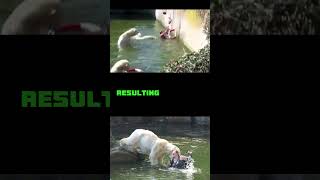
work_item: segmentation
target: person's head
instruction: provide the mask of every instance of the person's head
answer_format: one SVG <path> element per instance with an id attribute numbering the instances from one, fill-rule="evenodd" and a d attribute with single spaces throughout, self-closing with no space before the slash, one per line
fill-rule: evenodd
<path id="1" fill-rule="evenodd" d="M 173 156 L 180 155 L 180 149 L 175 145 L 171 143 L 169 143 L 166 141 L 168 143 L 165 143 L 165 150 L 166 152 L 170 157 L 171 160 L 173 157 Z"/>
<path id="2" fill-rule="evenodd" d="M 172 158 L 173 160 L 173 158 L 176 159 L 177 158 L 178 160 L 180 156 L 179 151 L 175 150 L 171 152 L 173 153 L 171 154 Z"/>

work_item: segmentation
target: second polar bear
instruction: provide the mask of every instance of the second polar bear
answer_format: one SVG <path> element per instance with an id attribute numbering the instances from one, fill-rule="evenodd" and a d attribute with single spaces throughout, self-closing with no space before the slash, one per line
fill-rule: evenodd
<path id="1" fill-rule="evenodd" d="M 125 149 L 132 152 L 137 153 L 148 155 L 149 155 L 149 158 L 151 165 L 163 165 L 162 161 L 164 156 L 167 154 L 171 157 L 169 158 L 172 159 L 174 153 L 177 152 L 180 154 L 180 150 L 178 147 L 164 139 L 159 138 L 157 135 L 152 132 L 148 130 L 142 129 L 136 129 L 129 137 L 121 139 L 120 142 L 120 146 Z"/>

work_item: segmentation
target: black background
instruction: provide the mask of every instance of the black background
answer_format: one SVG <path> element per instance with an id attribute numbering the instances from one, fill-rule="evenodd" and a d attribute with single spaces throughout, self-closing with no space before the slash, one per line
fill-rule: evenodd
<path id="1" fill-rule="evenodd" d="M 0 171 L 6 173 L 88 173 L 109 174 L 109 148 L 109 115 L 149 115 L 211 115 L 211 173 L 294 173 L 319 172 L 318 127 L 316 123 L 319 119 L 317 115 L 318 73 L 317 59 L 319 36 L 211 36 L 212 42 L 211 74 L 109 74 L 109 36 L 0 36 L 1 62 L 1 100 L 0 143 Z M 160 89 L 161 97 L 111 97 L 111 109 L 20 109 L 19 98 L 20 90 L 113 90 L 122 88 L 139 89 Z M 111 7 L 121 7 L 111 1 Z M 182 9 L 189 4 L 184 3 Z M 169 3 L 163 0 L 163 4 Z"/>
<path id="2" fill-rule="evenodd" d="M 317 59 L 319 36 L 218 36 L 211 39 L 214 43 L 213 54 L 213 60 L 216 64 L 215 83 L 217 88 L 214 97 L 218 97 L 215 102 L 216 106 L 212 132 L 213 136 L 211 141 L 214 145 L 211 152 L 213 157 L 212 163 L 214 172 L 225 173 L 319 173 L 319 158 L 317 141 L 319 134 L 317 123 L 319 117 L 316 110 L 318 86 L 316 84 L 319 75 Z"/>
<path id="3" fill-rule="evenodd" d="M 105 109 L 83 108 L 79 109 L 45 108 L 26 109 L 20 108 L 20 94 L 22 90 L 94 90 L 99 92 L 104 83 L 107 88 L 108 80 L 107 76 L 108 68 L 108 37 L 100 36 L 92 36 L 88 37 L 74 36 L 1 36 L 1 48 L 5 56 L 1 57 L 3 61 L 2 82 L 2 97 L 1 142 L 1 160 L 0 169 L 5 172 L 12 173 L 104 173 L 108 172 L 108 127 L 109 115 Z"/>

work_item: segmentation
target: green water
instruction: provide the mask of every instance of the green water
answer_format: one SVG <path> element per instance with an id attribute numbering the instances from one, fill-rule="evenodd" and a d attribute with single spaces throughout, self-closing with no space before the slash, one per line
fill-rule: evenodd
<path id="1" fill-rule="evenodd" d="M 126 59 L 130 62 L 130 66 L 132 66 L 141 69 L 145 72 L 159 72 L 162 68 L 169 60 L 174 59 L 184 54 L 184 51 L 189 52 L 187 48 L 177 39 L 171 40 L 164 40 L 159 38 L 159 32 L 165 28 L 158 22 L 154 19 L 134 19 L 131 17 L 126 19 L 112 18 L 111 22 L 110 33 L 110 54 L 111 66 L 117 61 L 121 59 Z M 139 32 L 143 35 L 152 35 L 157 37 L 156 41 L 151 39 L 134 42 L 131 47 L 124 50 L 120 52 L 118 50 L 117 43 L 119 36 L 131 28 L 137 28 Z"/>
<path id="2" fill-rule="evenodd" d="M 186 134 L 200 134 L 202 130 L 192 129 L 194 130 L 185 129 L 183 134 L 177 135 L 172 134 L 167 134 L 167 136 L 161 134 L 160 137 L 165 139 L 179 147 L 182 153 L 185 154 L 189 150 L 193 151 L 192 156 L 194 160 L 193 168 L 184 170 L 175 169 L 169 168 L 151 167 L 150 162 L 148 162 L 147 156 L 146 159 L 137 163 L 125 164 L 111 164 L 110 166 L 111 180 L 164 180 L 206 180 L 210 179 L 210 140 L 206 137 L 201 137 L 201 135 L 196 137 L 191 137 Z M 121 140 L 120 139 L 129 135 L 130 134 L 124 135 L 116 135 L 113 130 L 113 134 L 117 140 Z M 127 129 L 126 130 L 128 132 L 132 132 Z"/>

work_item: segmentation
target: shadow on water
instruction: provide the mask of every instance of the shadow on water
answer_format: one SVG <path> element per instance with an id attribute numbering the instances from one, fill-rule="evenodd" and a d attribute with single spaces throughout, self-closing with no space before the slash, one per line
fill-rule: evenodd
<path id="1" fill-rule="evenodd" d="M 174 169 L 175 168 L 155 167 L 151 166 L 147 156 L 145 156 L 145 160 L 135 163 L 119 164 L 110 164 L 111 179 L 114 180 L 136 179 L 165 180 L 203 180 L 210 179 L 210 133 L 208 127 L 173 124 L 161 123 L 155 123 L 141 124 L 129 123 L 127 124 L 117 124 L 111 126 L 112 135 L 117 142 L 121 139 L 128 136 L 136 129 L 147 129 L 152 131 L 160 137 L 165 139 L 179 147 L 182 153 L 186 155 L 186 151 L 192 151 L 192 158 L 195 160 L 192 168 L 184 170 Z M 169 158 L 165 157 L 165 162 L 169 163 Z"/>

